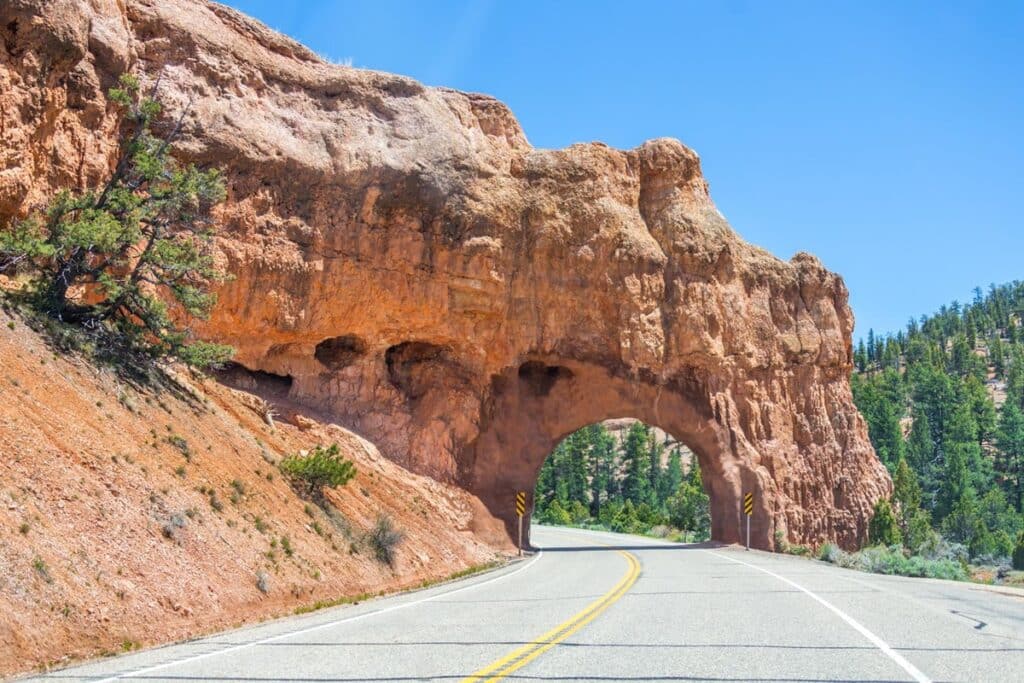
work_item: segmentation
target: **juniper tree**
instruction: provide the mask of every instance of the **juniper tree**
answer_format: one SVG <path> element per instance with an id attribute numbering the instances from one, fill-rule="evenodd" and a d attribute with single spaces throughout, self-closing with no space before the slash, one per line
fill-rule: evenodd
<path id="1" fill-rule="evenodd" d="M 895 514 L 889 501 L 883 498 L 878 500 L 874 506 L 873 515 L 869 524 L 869 540 L 870 544 L 888 546 L 901 543 L 902 538 Z"/>
<path id="2" fill-rule="evenodd" d="M 295 481 L 303 483 L 309 496 L 315 498 L 319 497 L 324 487 L 335 487 L 344 485 L 356 475 L 355 464 L 341 456 L 339 445 L 335 443 L 328 447 L 318 446 L 306 455 L 293 455 L 282 460 L 278 468 Z"/>
<path id="3" fill-rule="evenodd" d="M 120 154 L 111 176 L 102 187 L 80 192 L 61 190 L 46 207 L 0 233 L 0 270 L 26 275 L 34 306 L 51 317 L 98 332 L 111 333 L 110 339 L 127 349 L 145 351 L 154 356 L 176 356 L 193 365 L 213 365 L 230 358 L 231 348 L 192 340 L 190 330 L 178 321 L 192 317 L 206 317 L 216 299 L 209 286 L 224 277 L 214 263 L 211 209 L 226 195 L 219 170 L 179 164 L 171 154 L 185 113 L 165 136 L 154 134 L 153 127 L 162 110 L 154 89 L 143 95 L 138 78 L 123 74 L 118 86 L 107 91 L 110 102 L 123 114 Z"/>

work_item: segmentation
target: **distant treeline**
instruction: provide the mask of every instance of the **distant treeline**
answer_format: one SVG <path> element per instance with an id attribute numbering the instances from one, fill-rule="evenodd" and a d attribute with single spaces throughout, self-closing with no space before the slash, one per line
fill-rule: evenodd
<path id="1" fill-rule="evenodd" d="M 873 541 L 887 544 L 902 543 L 913 552 L 935 553 L 935 546 L 956 546 L 974 561 L 998 561 L 1012 556 L 1024 526 L 1024 336 L 1020 325 L 1024 308 L 1024 282 L 976 289 L 971 303 L 952 302 L 933 315 L 909 320 L 905 330 L 881 338 L 872 331 L 858 343 L 854 354 L 855 370 L 851 383 L 855 402 L 868 423 L 870 438 L 880 458 L 893 475 L 895 486 L 892 509 L 877 510 Z"/>
<path id="2" fill-rule="evenodd" d="M 670 447 L 666 455 L 666 441 L 657 439 L 651 426 L 636 421 L 628 429 L 623 439 L 618 439 L 602 424 L 595 424 L 576 431 L 561 442 L 542 466 L 535 493 L 535 519 L 544 523 L 598 527 L 621 532 L 646 534 L 655 529 L 668 536 L 672 533 L 687 540 L 704 540 L 709 537 L 710 524 L 709 501 L 703 489 L 697 458 L 691 457 L 689 468 L 684 468 L 679 444 Z"/>

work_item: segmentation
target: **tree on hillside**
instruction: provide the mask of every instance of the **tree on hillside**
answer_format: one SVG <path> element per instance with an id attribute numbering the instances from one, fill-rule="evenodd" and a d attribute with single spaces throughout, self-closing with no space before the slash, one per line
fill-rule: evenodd
<path id="1" fill-rule="evenodd" d="M 625 468 L 625 473 L 622 484 L 623 497 L 627 500 L 633 501 L 637 504 L 651 501 L 651 490 L 649 477 L 650 467 L 650 452 L 648 446 L 648 441 L 650 437 L 650 428 L 641 422 L 634 422 L 630 427 L 625 441 L 623 457 Z"/>
<path id="2" fill-rule="evenodd" d="M 667 506 L 670 523 L 677 528 L 690 531 L 699 539 L 706 539 L 710 532 L 709 498 L 704 491 L 700 467 L 696 458 L 691 458 L 689 471 L 685 480 L 676 493 L 667 501 Z"/>
<path id="3" fill-rule="evenodd" d="M 897 464 L 893 478 L 894 489 L 893 494 L 893 499 L 898 505 L 897 518 L 902 532 L 906 537 L 913 514 L 921 507 L 922 495 L 916 476 L 905 458 L 901 458 Z"/>
<path id="4" fill-rule="evenodd" d="M 162 109 L 153 92 L 143 95 L 137 78 L 126 75 L 108 93 L 110 101 L 124 112 L 121 155 L 108 182 L 102 187 L 82 193 L 61 191 L 44 210 L 0 233 L 0 264 L 6 272 L 28 275 L 32 305 L 53 318 L 81 326 L 130 351 L 143 351 L 153 356 L 176 356 L 193 365 L 215 365 L 230 358 L 231 348 L 191 340 L 190 330 L 174 321 L 167 300 L 185 317 L 206 317 L 215 301 L 209 286 L 224 277 L 214 263 L 211 209 L 225 197 L 220 172 L 177 163 L 170 153 L 182 119 L 163 138 L 153 133 L 153 126 Z"/>
<path id="5" fill-rule="evenodd" d="M 958 400 L 969 406 L 977 426 L 977 440 L 980 445 L 994 438 L 997 424 L 997 415 L 995 406 L 983 383 L 977 376 L 971 375 L 966 378 L 958 388 Z"/>
<path id="6" fill-rule="evenodd" d="M 925 508 L 930 510 L 934 509 L 940 481 L 939 460 L 936 451 L 936 446 L 932 439 L 932 431 L 925 411 L 914 408 L 912 427 L 908 438 L 906 447 L 908 463 L 918 475 L 922 490 L 922 504 Z"/>
<path id="7" fill-rule="evenodd" d="M 565 438 L 560 446 L 564 447 L 565 466 L 564 473 L 566 488 L 566 500 L 570 503 L 574 502 L 585 505 L 589 504 L 588 475 L 588 451 L 590 446 L 587 431 L 579 430 Z"/>
<path id="8" fill-rule="evenodd" d="M 593 517 L 599 517 L 602 505 L 609 500 L 614 476 L 614 439 L 605 427 L 601 423 L 585 427 L 590 445 L 589 452 L 590 492 L 590 512 Z"/>
<path id="9" fill-rule="evenodd" d="M 667 465 L 660 483 L 660 488 L 658 492 L 658 497 L 660 501 L 666 502 L 679 488 L 683 480 L 683 470 L 680 449 L 678 445 L 670 451 Z"/>
<path id="10" fill-rule="evenodd" d="M 318 446 L 305 455 L 299 454 L 288 457 L 282 460 L 279 466 L 282 472 L 296 482 L 305 485 L 307 495 L 318 499 L 324 487 L 335 487 L 344 485 L 356 475 L 356 469 L 353 463 L 341 456 L 338 444 L 333 444 L 328 447 Z"/>
<path id="11" fill-rule="evenodd" d="M 974 459 L 976 449 L 975 436 L 976 430 L 969 412 L 960 409 L 956 415 L 949 431 L 949 436 L 945 442 L 944 467 L 937 505 L 937 515 L 940 520 L 948 516 L 969 491 L 974 495 L 969 479 L 968 461 Z"/>
<path id="12" fill-rule="evenodd" d="M 1024 513 L 1024 415 L 1015 400 L 1007 400 L 1001 408 L 997 442 L 1000 449 L 996 461 L 996 466 L 1002 477 L 1008 493 L 1018 513 Z"/>
<path id="13" fill-rule="evenodd" d="M 649 452 L 648 456 L 649 466 L 649 474 L 648 478 L 650 491 L 651 502 L 659 507 L 664 501 L 659 495 L 664 485 L 662 481 L 664 476 L 664 470 L 662 466 L 662 460 L 664 449 L 663 445 L 652 431 L 649 438 Z"/>
<path id="14" fill-rule="evenodd" d="M 874 506 L 873 515 L 869 524 L 869 540 L 871 544 L 889 546 L 902 543 L 902 536 L 896 518 L 889 501 L 885 499 L 879 499 Z"/>

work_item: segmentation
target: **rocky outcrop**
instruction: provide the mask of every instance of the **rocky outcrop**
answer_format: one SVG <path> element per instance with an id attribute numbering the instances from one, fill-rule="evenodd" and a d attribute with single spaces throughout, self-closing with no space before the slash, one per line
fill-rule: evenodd
<path id="1" fill-rule="evenodd" d="M 219 235 L 223 259 L 235 278 L 222 287 L 217 310 L 203 332 L 237 347 L 241 366 L 277 376 L 291 399 L 316 406 L 376 444 L 387 456 L 413 470 L 459 484 L 480 496 L 495 516 L 509 520 L 515 489 L 531 490 L 538 467 L 559 439 L 582 425 L 612 417 L 635 417 L 665 429 L 690 447 L 701 461 L 713 507 L 713 537 L 727 542 L 739 539 L 741 495 L 756 492 L 752 541 L 768 548 L 779 530 L 794 542 L 838 541 L 848 547 L 863 539 L 873 503 L 892 488 L 849 393 L 852 319 L 844 283 L 807 253 L 782 261 L 737 237 L 712 203 L 696 154 L 675 140 L 659 139 L 625 152 L 595 142 L 552 151 L 532 148 L 509 109 L 490 97 L 425 86 L 404 77 L 326 64 L 305 48 L 228 8 L 185 0 L 15 0 L 1 5 L 0 215 L 22 213 L 60 184 L 95 184 L 112 163 L 116 122 L 101 93 L 127 67 L 156 80 L 172 115 L 189 104 L 182 149 L 191 160 L 224 168 L 229 190 Z"/>

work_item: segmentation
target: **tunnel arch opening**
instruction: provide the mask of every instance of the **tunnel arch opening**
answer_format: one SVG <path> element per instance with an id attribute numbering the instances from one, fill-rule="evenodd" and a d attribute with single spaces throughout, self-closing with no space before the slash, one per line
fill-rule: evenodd
<path id="1" fill-rule="evenodd" d="M 698 458 L 690 448 L 666 431 L 633 418 L 619 418 L 591 424 L 571 433 L 560 441 L 541 465 L 533 493 L 532 519 L 535 523 L 584 527 L 615 532 L 655 536 L 681 542 L 702 542 L 710 539 L 711 529 L 710 497 L 705 487 Z"/>
<path id="2" fill-rule="evenodd" d="M 535 489 L 543 464 L 560 442 L 586 426 L 625 416 L 659 428 L 687 446 L 700 466 L 702 487 L 710 500 L 710 539 L 728 544 L 742 541 L 741 502 L 744 492 L 755 492 L 755 509 L 751 524 L 751 544 L 771 550 L 778 517 L 771 507 L 771 477 L 745 435 L 735 430 L 735 407 L 718 399 L 704 369 L 684 366 L 668 377 L 625 373 L 603 361 L 550 355 L 527 358 L 492 378 L 479 433 L 466 446 L 465 467 L 460 474 L 466 488 L 476 494 L 494 517 L 503 522 L 509 539 L 516 539 L 518 523 L 514 502 L 517 491 L 528 492 L 528 508 L 532 508 Z M 524 524 L 524 542 L 529 544 L 529 509 Z"/>

